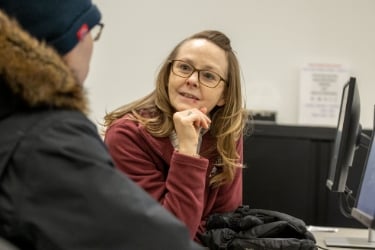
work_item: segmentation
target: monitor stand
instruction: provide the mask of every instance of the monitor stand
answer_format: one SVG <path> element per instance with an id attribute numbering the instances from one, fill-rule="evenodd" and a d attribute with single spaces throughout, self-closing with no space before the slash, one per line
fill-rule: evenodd
<path id="1" fill-rule="evenodd" d="M 346 237 L 334 237 L 326 238 L 324 241 L 327 247 L 339 247 L 354 248 L 371 249 L 375 249 L 375 241 L 373 237 L 373 231 L 370 227 L 368 230 L 369 230 L 368 239 L 364 238 Z"/>

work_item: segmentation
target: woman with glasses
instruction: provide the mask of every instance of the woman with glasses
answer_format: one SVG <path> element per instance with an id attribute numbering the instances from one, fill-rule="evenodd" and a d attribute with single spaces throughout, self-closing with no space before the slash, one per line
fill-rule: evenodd
<path id="1" fill-rule="evenodd" d="M 115 162 L 118 167 L 166 208 L 187 225 L 192 238 L 199 242 L 199 235 L 205 231 L 205 219 L 211 214 L 231 211 L 242 204 L 242 159 L 244 126 L 247 119 L 242 98 L 239 63 L 231 46 L 229 38 L 219 31 L 208 30 L 193 35 L 182 41 L 171 51 L 161 68 L 157 77 L 155 90 L 146 96 L 105 115 L 105 141 Z"/>

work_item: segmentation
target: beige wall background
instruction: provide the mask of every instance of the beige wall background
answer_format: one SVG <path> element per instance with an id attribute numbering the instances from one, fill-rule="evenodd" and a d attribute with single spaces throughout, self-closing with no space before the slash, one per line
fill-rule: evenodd
<path id="1" fill-rule="evenodd" d="M 175 0 L 127 0 L 123 1 L 105 0 L 93 0 L 102 11 L 105 28 L 101 38 L 96 44 L 90 74 L 86 84 L 91 105 L 91 118 L 99 125 L 106 112 L 149 93 L 154 87 L 154 79 L 161 63 L 173 47 L 182 39 L 196 32 L 206 29 L 219 29 L 228 35 L 241 63 L 247 109 L 276 110 L 278 124 L 297 124 L 298 116 L 300 67 L 307 62 L 320 62 L 345 64 L 349 66 L 351 75 L 357 76 L 361 100 L 361 124 L 366 128 L 372 128 L 375 97 L 375 0 L 369 0 L 198 0 L 185 1 Z"/>

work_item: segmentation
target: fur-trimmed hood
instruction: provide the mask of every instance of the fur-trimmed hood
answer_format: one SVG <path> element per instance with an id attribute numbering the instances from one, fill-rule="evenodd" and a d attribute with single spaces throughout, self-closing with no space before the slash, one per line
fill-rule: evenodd
<path id="1" fill-rule="evenodd" d="M 84 88 L 79 84 L 77 79 L 56 51 L 42 42 L 38 41 L 27 33 L 18 25 L 16 21 L 10 19 L 0 10 L 0 118 L 14 109 L 14 100 L 17 99 L 21 100 L 23 106 L 32 107 L 50 107 L 77 110 L 87 112 L 87 103 Z M 3 90 L 8 89 L 8 91 Z"/>

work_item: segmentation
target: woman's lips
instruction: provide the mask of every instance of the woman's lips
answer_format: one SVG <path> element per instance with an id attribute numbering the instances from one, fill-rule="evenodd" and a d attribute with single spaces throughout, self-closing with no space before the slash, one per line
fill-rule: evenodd
<path id="1" fill-rule="evenodd" d="M 191 94 L 183 92 L 181 92 L 180 95 L 182 95 L 182 96 L 190 99 L 199 100 L 199 98 Z"/>

